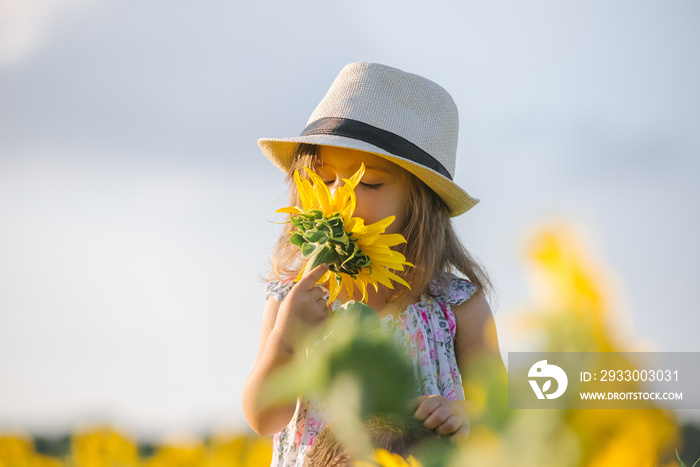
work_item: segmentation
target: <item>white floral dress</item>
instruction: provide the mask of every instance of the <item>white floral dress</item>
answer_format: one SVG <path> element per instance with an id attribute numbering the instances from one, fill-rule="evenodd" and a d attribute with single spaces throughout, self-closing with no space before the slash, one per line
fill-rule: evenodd
<path id="1" fill-rule="evenodd" d="M 398 345 L 413 361 L 415 379 L 414 396 L 438 394 L 452 400 L 465 400 L 461 375 L 458 368 L 454 345 L 456 322 L 452 307 L 461 304 L 472 296 L 476 288 L 471 282 L 453 275 L 447 275 L 431 281 L 429 295 L 422 295 L 419 301 L 411 305 L 397 316 L 387 315 L 381 319 L 382 328 L 393 337 Z M 302 467 L 309 448 L 326 424 L 320 404 L 314 400 L 310 401 L 300 400 L 295 413 L 288 426 L 274 436 L 272 467 Z M 272 281 L 266 284 L 266 296 L 282 301 L 292 286 L 291 282 Z M 341 303 L 337 301 L 332 304 L 333 309 Z"/>

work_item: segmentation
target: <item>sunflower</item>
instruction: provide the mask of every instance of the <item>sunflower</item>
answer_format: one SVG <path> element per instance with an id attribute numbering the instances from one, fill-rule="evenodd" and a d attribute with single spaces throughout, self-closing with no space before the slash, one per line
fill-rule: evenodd
<path id="1" fill-rule="evenodd" d="M 298 281 L 307 272 L 323 263 L 329 264 L 329 270 L 319 281 L 328 284 L 330 302 L 334 301 L 344 287 L 347 292 L 348 299 L 352 299 L 355 287 L 361 295 L 361 301 L 367 302 L 367 286 L 372 285 L 377 291 L 379 283 L 393 289 L 392 281 L 410 288 L 407 282 L 390 270 L 403 271 L 405 266 L 414 266 L 400 253 L 390 248 L 407 241 L 401 234 L 384 234 L 385 230 L 396 219 L 393 215 L 367 226 L 362 218 L 352 216 L 356 206 L 355 189 L 365 172 L 365 167 L 362 163 L 360 169 L 332 194 L 319 175 L 305 167 L 309 179 L 301 178 L 297 170 L 293 175 L 300 196 L 301 206 L 293 206 L 280 209 L 275 212 L 291 214 L 289 220 L 295 228 L 290 238 L 291 243 L 300 247 L 303 256 L 308 260 L 294 281 Z"/>
<path id="2" fill-rule="evenodd" d="M 396 454 L 384 449 L 375 449 L 372 458 L 369 460 L 363 460 L 355 461 L 353 465 L 355 467 L 420 467 L 423 465 L 411 455 L 405 458 L 398 454 Z"/>

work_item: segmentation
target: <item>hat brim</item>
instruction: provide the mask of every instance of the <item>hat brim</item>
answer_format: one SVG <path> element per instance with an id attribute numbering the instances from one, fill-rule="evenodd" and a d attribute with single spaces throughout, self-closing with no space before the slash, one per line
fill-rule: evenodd
<path id="1" fill-rule="evenodd" d="M 339 147 L 359 150 L 371 153 L 395 163 L 416 176 L 425 183 L 441 197 L 448 207 L 451 217 L 459 216 L 477 204 L 479 200 L 472 197 L 465 191 L 445 176 L 431 169 L 397 156 L 369 143 L 356 139 L 340 136 L 319 134 L 283 139 L 276 139 L 264 138 L 257 141 L 264 155 L 283 171 L 288 172 L 299 144 L 303 143 Z"/>

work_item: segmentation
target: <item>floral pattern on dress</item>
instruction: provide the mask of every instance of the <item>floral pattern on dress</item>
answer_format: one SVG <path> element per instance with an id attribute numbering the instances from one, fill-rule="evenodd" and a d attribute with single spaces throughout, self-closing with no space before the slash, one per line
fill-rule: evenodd
<path id="1" fill-rule="evenodd" d="M 469 299 L 477 288 L 473 283 L 452 274 L 446 274 L 431 280 L 429 295 L 423 294 L 420 299 L 397 316 L 387 315 L 380 320 L 383 330 L 392 337 L 398 346 L 413 362 L 415 383 L 414 396 L 440 395 L 451 400 L 465 400 L 464 394 L 454 346 L 456 321 L 452 308 Z M 318 400 L 298 400 L 296 412 L 288 426 L 274 436 L 272 467 L 303 467 L 308 450 L 318 434 L 329 423 Z M 293 285 L 293 281 L 271 281 L 266 284 L 266 296 L 282 301 Z M 337 299 L 331 306 L 335 309 L 340 303 Z"/>

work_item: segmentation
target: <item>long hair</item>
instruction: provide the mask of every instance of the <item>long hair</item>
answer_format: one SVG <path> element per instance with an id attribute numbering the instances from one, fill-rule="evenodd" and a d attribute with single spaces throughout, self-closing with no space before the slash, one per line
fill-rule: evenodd
<path id="1" fill-rule="evenodd" d="M 404 286 L 397 284 L 390 295 L 390 299 L 404 299 L 410 296 L 428 293 L 431 280 L 440 277 L 442 273 L 458 271 L 486 295 L 491 291 L 491 284 L 487 273 L 462 244 L 454 228 L 447 205 L 433 190 L 411 173 L 402 169 L 402 173 L 408 178 L 411 186 L 410 201 L 405 204 L 404 223 L 397 231 L 406 238 L 406 243 L 394 248 L 405 256 L 416 267 L 407 267 L 402 271 L 394 271 L 412 287 L 410 291 Z M 305 259 L 301 256 L 299 248 L 288 242 L 294 226 L 287 222 L 279 238 L 272 255 L 272 275 L 279 280 L 296 276 L 304 265 Z M 293 179 L 294 170 L 298 170 L 303 177 L 302 168 L 307 167 L 315 170 L 318 162 L 318 146 L 300 143 L 286 178 L 289 188 L 289 205 L 300 205 L 299 194 Z M 443 287 L 448 284 L 438 282 L 438 287 Z"/>

